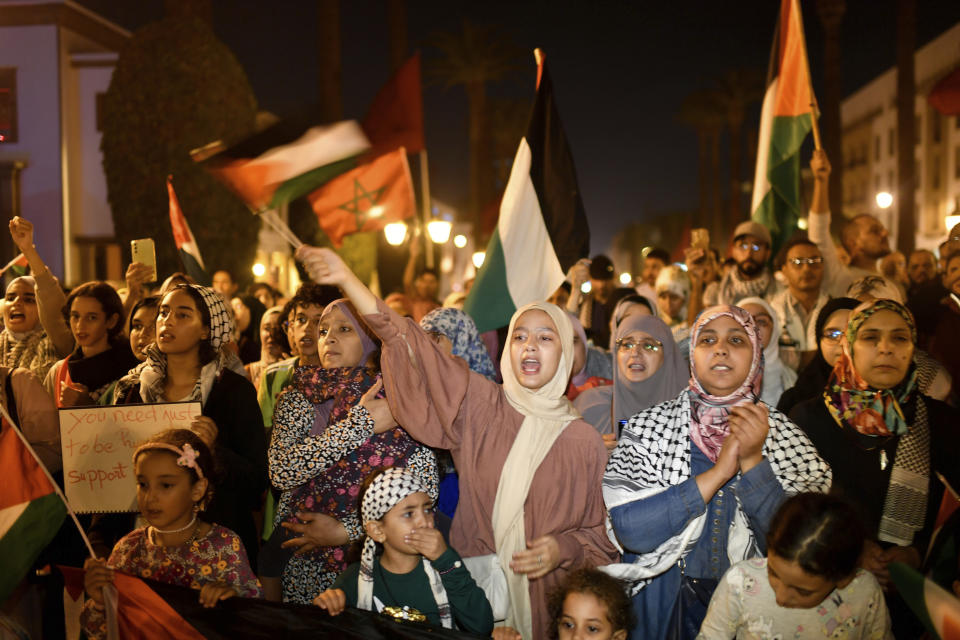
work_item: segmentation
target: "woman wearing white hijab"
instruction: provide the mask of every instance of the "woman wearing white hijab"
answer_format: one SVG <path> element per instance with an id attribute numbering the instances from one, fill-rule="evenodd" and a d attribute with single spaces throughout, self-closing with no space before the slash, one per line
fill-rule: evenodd
<path id="1" fill-rule="evenodd" d="M 548 637 L 551 624 L 546 607 L 547 593 L 573 569 L 584 564 L 603 565 L 616 559 L 616 552 L 605 533 L 605 513 L 600 489 L 607 453 L 596 430 L 581 419 L 563 395 L 572 369 L 573 331 L 566 313 L 550 303 L 533 303 L 515 312 L 508 331 L 509 344 L 502 357 L 503 388 L 471 371 L 462 360 L 447 355 L 413 322 L 400 318 L 368 290 L 331 250 L 306 247 L 297 253 L 316 282 L 339 286 L 354 304 L 368 326 L 381 338 L 383 347 L 381 364 L 388 402 L 393 413 L 413 437 L 430 446 L 450 449 L 460 476 L 460 500 L 450 533 L 451 544 L 466 557 L 495 554 L 506 577 L 510 605 L 505 622 L 527 639 Z"/>
<path id="2" fill-rule="evenodd" d="M 771 407 L 775 407 L 779 402 L 780 397 L 786 389 L 792 388 L 797 380 L 797 373 L 791 368 L 785 365 L 780 358 L 779 344 L 780 326 L 778 316 L 772 306 L 762 298 L 756 297 L 749 297 L 740 300 L 736 305 L 750 313 L 754 319 L 762 342 L 764 363 L 761 399 Z"/>

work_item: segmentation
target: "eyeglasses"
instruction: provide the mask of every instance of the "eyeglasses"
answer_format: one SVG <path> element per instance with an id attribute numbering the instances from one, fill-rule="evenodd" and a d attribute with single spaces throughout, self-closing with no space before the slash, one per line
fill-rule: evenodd
<path id="1" fill-rule="evenodd" d="M 815 257 L 807 258 L 792 258 L 787 261 L 798 267 L 802 267 L 804 265 L 818 265 L 822 263 L 824 259 L 820 256 Z"/>
<path id="2" fill-rule="evenodd" d="M 837 342 L 841 339 L 845 332 L 841 329 L 825 329 L 822 335 L 823 339 L 833 342 Z"/>
<path id="3" fill-rule="evenodd" d="M 766 248 L 765 245 L 761 245 L 754 243 L 742 242 L 736 245 L 738 248 L 744 251 L 750 251 L 754 253 L 758 253 Z"/>
<path id="4" fill-rule="evenodd" d="M 619 351 L 624 352 L 630 352 L 635 350 L 639 347 L 646 351 L 653 352 L 657 352 L 661 350 L 663 345 L 660 341 L 652 339 L 648 339 L 637 342 L 626 340 L 618 340 L 616 343 Z"/>

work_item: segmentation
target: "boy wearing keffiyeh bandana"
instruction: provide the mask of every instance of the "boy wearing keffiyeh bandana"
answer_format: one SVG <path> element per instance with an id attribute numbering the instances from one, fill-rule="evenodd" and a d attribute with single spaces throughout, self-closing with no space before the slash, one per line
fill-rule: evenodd
<path id="1" fill-rule="evenodd" d="M 441 533 L 434 528 L 433 501 L 426 486 L 419 477 L 401 468 L 390 468 L 369 477 L 361 497 L 361 515 L 366 534 L 360 563 L 351 564 L 337 579 L 333 587 L 318 595 L 313 603 L 336 616 L 347 606 L 382 612 L 397 619 L 423 621 L 484 635 L 491 634 L 493 627 L 493 615 L 484 593 L 476 584 L 457 553 L 446 545 Z M 379 545 L 383 553 L 376 554 Z"/>

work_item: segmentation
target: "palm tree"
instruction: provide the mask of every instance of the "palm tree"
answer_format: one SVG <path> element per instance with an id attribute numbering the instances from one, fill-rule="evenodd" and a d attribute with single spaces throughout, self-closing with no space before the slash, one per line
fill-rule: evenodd
<path id="1" fill-rule="evenodd" d="M 914 196 L 918 178 L 915 172 L 914 146 L 918 132 L 915 125 L 915 63 L 914 54 L 916 35 L 916 0 L 897 0 L 897 136 L 898 150 L 897 163 L 897 204 L 898 222 L 896 247 L 907 255 L 913 250 L 915 242 L 915 201 Z"/>
<path id="2" fill-rule="evenodd" d="M 832 173 L 829 188 L 830 209 L 835 212 L 842 212 L 843 202 L 842 196 L 843 166 L 841 139 L 841 122 L 840 105 L 842 98 L 842 77 L 841 24 L 845 9 L 845 0 L 817 0 L 816 8 L 824 33 L 824 90 L 823 99 L 820 103 L 823 147 L 832 163 Z M 843 217 L 837 214 L 834 219 L 840 221 Z"/>
<path id="3" fill-rule="evenodd" d="M 469 211 L 475 223 L 475 229 L 480 229 L 479 218 L 482 207 L 493 197 L 493 174 L 487 122 L 487 84 L 500 80 L 510 72 L 518 68 L 517 61 L 521 54 L 520 50 L 502 38 L 496 27 L 474 24 L 464 20 L 460 32 L 444 32 L 436 34 L 429 43 L 441 53 L 441 57 L 433 59 L 425 66 L 428 77 L 440 82 L 447 88 L 462 85 L 466 91 L 468 102 L 468 128 L 470 153 L 469 184 L 470 188 Z"/>
<path id="4" fill-rule="evenodd" d="M 695 130 L 698 141 L 699 213 L 698 224 L 702 225 L 711 218 L 716 220 L 720 212 L 719 177 L 719 142 L 724 123 L 724 118 L 717 92 L 711 89 L 702 89 L 689 94 L 683 101 L 680 108 L 678 119 Z"/>
<path id="5" fill-rule="evenodd" d="M 717 97 L 721 106 L 730 137 L 729 192 L 729 210 L 730 220 L 733 225 L 738 224 L 743 218 L 741 207 L 743 191 L 742 186 L 741 163 L 743 145 L 742 136 L 742 129 L 747 109 L 763 96 L 763 78 L 760 72 L 752 69 L 735 69 L 725 72 L 717 84 Z"/>

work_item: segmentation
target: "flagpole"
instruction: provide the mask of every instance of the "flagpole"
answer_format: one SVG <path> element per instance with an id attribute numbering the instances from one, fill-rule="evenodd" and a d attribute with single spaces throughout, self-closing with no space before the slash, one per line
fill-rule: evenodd
<path id="1" fill-rule="evenodd" d="M 4 273 L 10 268 L 16 264 L 19 260 L 23 259 L 24 255 L 23 253 L 20 253 L 4 266 L 0 270 L 0 276 Z"/>
<path id="2" fill-rule="evenodd" d="M 425 266 L 432 269 L 434 266 L 434 259 L 432 243 L 427 227 L 431 217 L 431 204 L 427 150 L 424 148 L 419 151 L 420 174 L 421 180 L 422 204 L 422 214 L 421 229 L 427 233 L 421 233 L 424 239 L 425 247 Z"/>
<path id="3" fill-rule="evenodd" d="M 811 101 L 810 105 L 811 109 L 811 117 L 812 131 L 816 150 L 821 150 L 822 148 L 820 133 L 817 116 L 819 110 L 812 83 L 812 77 L 810 72 L 802 13 L 799 4 L 798 0 L 791 0 L 792 6 L 792 10 L 795 15 L 799 25 L 800 38 L 804 61 L 807 67 L 807 77 Z"/>
<path id="4" fill-rule="evenodd" d="M 29 452 L 33 457 L 47 478 L 56 493 L 62 501 L 67 511 L 77 528 L 92 558 L 96 558 L 96 554 L 88 537 L 75 514 L 66 497 L 37 454 L 10 416 L 4 406 L 0 403 L 0 413 L 5 421 L 6 420 Z"/>

